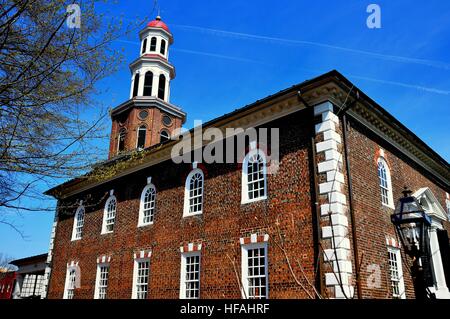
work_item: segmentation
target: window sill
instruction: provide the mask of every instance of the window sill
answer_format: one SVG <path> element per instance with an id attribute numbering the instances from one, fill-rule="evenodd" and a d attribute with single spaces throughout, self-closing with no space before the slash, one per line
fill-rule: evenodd
<path id="1" fill-rule="evenodd" d="M 201 210 L 200 212 L 190 213 L 183 213 L 183 218 L 188 217 L 196 216 L 198 215 L 202 215 L 203 213 Z"/>
<path id="2" fill-rule="evenodd" d="M 74 242 L 79 241 L 83 238 L 82 237 L 80 238 L 72 238 L 71 241 Z"/>
<path id="3" fill-rule="evenodd" d="M 105 231 L 101 232 L 101 235 L 111 234 L 114 232 L 112 231 Z"/>
<path id="4" fill-rule="evenodd" d="M 251 199 L 244 199 L 241 201 L 241 205 L 253 203 L 260 201 L 262 201 L 267 200 L 267 196 L 262 196 L 264 197 L 261 197 L 253 199 L 249 200 Z"/>
<path id="5" fill-rule="evenodd" d="M 139 228 L 153 225 L 155 223 L 153 222 L 149 222 L 151 223 L 146 223 L 138 224 L 137 228 L 138 227 Z"/>

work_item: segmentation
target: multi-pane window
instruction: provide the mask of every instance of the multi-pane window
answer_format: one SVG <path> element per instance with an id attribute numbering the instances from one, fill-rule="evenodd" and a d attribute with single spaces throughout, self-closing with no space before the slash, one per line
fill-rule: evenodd
<path id="1" fill-rule="evenodd" d="M 399 248 L 388 247 L 388 260 L 389 270 L 391 282 L 392 292 L 392 296 L 395 298 L 404 298 L 404 286 L 402 270 L 401 261 L 401 256 Z"/>
<path id="2" fill-rule="evenodd" d="M 200 252 L 194 253 L 187 253 L 182 255 L 182 269 L 181 276 L 180 297 L 184 299 L 198 299 L 200 295 Z"/>
<path id="3" fill-rule="evenodd" d="M 114 227 L 115 218 L 116 212 L 116 207 L 117 203 L 115 197 L 111 196 L 107 201 L 105 205 L 104 214 L 104 225 L 102 234 L 103 233 L 108 233 L 113 231 Z"/>
<path id="4" fill-rule="evenodd" d="M 72 240 L 80 239 L 82 238 L 82 234 L 84 222 L 85 210 L 83 206 L 80 206 L 77 210 L 75 214 L 74 223 L 74 227 L 72 236 Z"/>
<path id="5" fill-rule="evenodd" d="M 243 283 L 246 295 L 245 296 L 250 299 L 268 299 L 268 280 L 267 257 L 267 246 L 264 244 L 254 244 L 256 245 L 243 246 L 243 256 L 242 254 L 243 261 L 242 265 Z"/>
<path id="6" fill-rule="evenodd" d="M 149 269 L 149 267 L 150 263 L 148 259 L 146 260 L 136 260 L 135 263 L 135 276 L 134 281 L 135 279 L 134 286 L 135 284 L 134 291 L 134 298 L 139 299 L 146 299 L 148 294 Z"/>
<path id="7" fill-rule="evenodd" d="M 266 162 L 264 154 L 260 150 L 256 150 L 249 153 L 244 160 L 243 164 L 242 191 L 242 202 L 249 202 L 258 200 L 266 198 Z"/>
<path id="8" fill-rule="evenodd" d="M 385 205 L 392 205 L 392 190 L 390 174 L 389 169 L 385 160 L 381 157 L 380 157 L 378 161 L 378 173 L 379 181 L 381 196 L 382 203 Z"/>
<path id="9" fill-rule="evenodd" d="M 139 226 L 147 225 L 153 223 L 154 217 L 156 197 L 156 189 L 152 184 L 145 187 L 142 193 L 141 198 L 139 219 Z"/>
<path id="10" fill-rule="evenodd" d="M 41 292 L 43 280 L 43 275 L 33 274 L 26 274 L 24 278 L 21 289 L 20 294 L 21 298 L 32 296 L 36 296 L 41 295 Z"/>
<path id="11" fill-rule="evenodd" d="M 66 299 L 73 299 L 74 295 L 75 284 L 76 278 L 76 270 L 74 269 L 70 269 L 68 273 L 68 277 L 66 287 Z"/>
<path id="12" fill-rule="evenodd" d="M 118 141 L 117 152 L 118 154 L 124 151 L 125 149 L 125 142 L 126 132 L 123 130 L 122 129 L 119 133 L 118 137 Z"/>
<path id="13" fill-rule="evenodd" d="M 204 177 L 203 173 L 200 169 L 196 169 L 188 175 L 186 182 L 185 191 L 185 206 L 184 215 L 187 216 L 191 214 L 202 214 L 203 196 L 203 189 Z"/>
<path id="14" fill-rule="evenodd" d="M 107 264 L 100 264 L 102 265 L 98 265 L 97 273 L 96 288 L 96 296 L 95 294 L 96 299 L 106 299 L 107 297 L 107 292 L 109 273 L 109 265 Z"/>

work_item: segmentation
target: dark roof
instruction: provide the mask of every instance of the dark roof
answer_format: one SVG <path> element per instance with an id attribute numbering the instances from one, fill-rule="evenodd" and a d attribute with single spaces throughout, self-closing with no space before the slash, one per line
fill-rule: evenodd
<path id="1" fill-rule="evenodd" d="M 43 254 L 32 256 L 27 257 L 11 261 L 10 264 L 17 266 L 19 266 L 33 263 L 46 262 L 48 254 L 46 253 L 44 254 Z"/>

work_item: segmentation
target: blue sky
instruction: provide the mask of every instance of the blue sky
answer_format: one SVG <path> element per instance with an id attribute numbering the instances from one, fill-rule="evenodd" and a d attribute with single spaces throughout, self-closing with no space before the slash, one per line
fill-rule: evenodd
<path id="1" fill-rule="evenodd" d="M 188 114 L 186 127 L 192 127 L 194 119 L 209 120 L 292 85 L 334 69 L 338 70 L 414 132 L 444 158 L 450 161 L 450 0 L 435 0 L 417 3 L 407 0 L 387 1 L 339 0 L 293 1 L 239 0 L 217 1 L 160 0 L 161 16 L 173 33 L 175 41 L 170 50 L 170 61 L 176 66 L 177 76 L 171 83 L 171 102 L 182 107 Z M 26 241 L 8 227 L 0 225 L 0 251 L 16 258 L 47 252 L 53 213 L 28 213 L 15 217 L 27 237 Z M 114 48 L 123 49 L 125 61 L 114 75 L 99 83 L 98 103 L 106 107 L 114 107 L 128 98 L 130 85 L 129 63 L 139 55 L 139 43 L 137 33 L 114 42 Z M 111 17 L 123 16 L 125 23 L 146 17 L 154 17 L 152 1 L 130 0 L 100 6 L 98 10 L 106 14 L 105 22 Z M 366 7 L 372 3 L 380 4 L 382 29 L 368 29 Z M 98 144 L 107 156 L 108 139 Z M 93 109 L 86 116 L 99 113 Z"/>

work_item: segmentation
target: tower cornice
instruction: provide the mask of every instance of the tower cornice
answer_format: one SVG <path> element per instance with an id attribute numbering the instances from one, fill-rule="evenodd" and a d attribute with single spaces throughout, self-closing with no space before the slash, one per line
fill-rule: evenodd
<path id="1" fill-rule="evenodd" d="M 175 78 L 176 74 L 175 68 L 172 64 L 167 61 L 167 59 L 158 54 L 146 54 L 142 56 L 133 61 L 129 66 L 132 73 L 144 63 L 147 62 L 152 62 L 157 64 L 158 66 L 167 68 L 170 72 L 170 78 L 173 79 Z"/>

